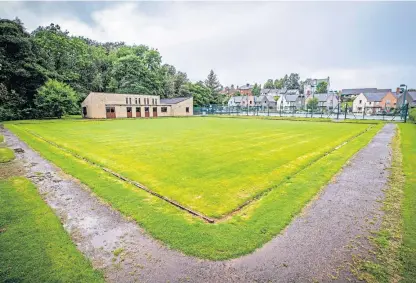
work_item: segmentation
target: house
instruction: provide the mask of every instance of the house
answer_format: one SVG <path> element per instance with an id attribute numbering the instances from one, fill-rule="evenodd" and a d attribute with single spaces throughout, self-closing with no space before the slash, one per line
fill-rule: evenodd
<path id="1" fill-rule="evenodd" d="M 193 97 L 182 97 L 167 99 L 160 99 L 160 96 L 154 95 L 127 94 L 111 93 L 90 92 L 81 105 L 83 118 L 133 118 L 167 116 L 189 116 L 193 115 Z"/>
<path id="2" fill-rule="evenodd" d="M 265 95 L 274 96 L 272 97 L 280 96 L 280 89 L 262 89 L 260 93 L 260 95 Z"/>
<path id="3" fill-rule="evenodd" d="M 233 107 L 237 106 L 241 106 L 242 98 L 244 97 L 240 96 L 233 96 L 235 97 L 231 97 L 228 102 L 228 106 L 232 106 Z"/>
<path id="4" fill-rule="evenodd" d="M 242 107 L 246 107 L 248 106 L 250 107 L 255 106 L 255 97 L 251 95 L 245 95 L 247 96 L 242 96 L 241 105 Z"/>
<path id="5" fill-rule="evenodd" d="M 377 93 L 379 92 L 384 93 L 391 92 L 391 89 L 386 89 L 368 88 L 360 88 L 356 89 L 342 89 L 341 94 L 344 97 L 354 97 L 360 94 L 367 93 Z"/>
<path id="6" fill-rule="evenodd" d="M 237 91 L 239 91 L 242 96 L 247 95 L 252 96 L 253 94 L 252 95 L 252 90 L 254 86 L 255 85 L 251 85 L 247 83 L 248 84 L 238 87 L 237 86 Z"/>
<path id="7" fill-rule="evenodd" d="M 398 98 L 397 99 L 397 107 L 402 107 L 403 105 L 403 100 L 404 96 L 405 98 L 404 104 L 409 103 L 409 107 L 416 107 L 416 91 L 409 91 L 405 94 L 407 95 L 405 97 L 404 94 L 399 94 Z"/>
<path id="8" fill-rule="evenodd" d="M 387 92 L 362 93 L 360 94 L 353 100 L 353 112 L 357 113 L 361 113 L 365 110 L 366 113 L 371 113 L 373 114 L 379 112 L 384 109 L 388 111 L 393 108 L 395 108 L 397 103 L 397 99 L 393 93 L 391 91 Z"/>
<path id="9" fill-rule="evenodd" d="M 278 110 L 291 111 L 293 111 L 301 109 L 304 107 L 304 99 L 302 96 L 295 94 L 283 94 L 285 95 L 281 95 L 277 101 L 276 105 Z"/>
<path id="10" fill-rule="evenodd" d="M 258 97 L 255 97 L 255 105 L 262 108 L 263 109 L 276 109 L 276 106 L 277 104 L 275 99 L 276 98 L 270 95 L 262 95 Z"/>
<path id="11" fill-rule="evenodd" d="M 304 88 L 303 93 L 306 97 L 312 94 L 316 93 L 316 88 L 318 84 L 322 82 L 326 82 L 327 84 L 327 88 L 329 91 L 330 87 L 330 77 L 326 77 L 328 78 L 320 79 L 313 79 L 309 78 L 305 80 L 304 84 Z"/>
<path id="12" fill-rule="evenodd" d="M 339 99 L 337 95 L 333 93 L 325 93 L 323 94 L 317 94 L 309 95 L 305 100 L 305 104 L 314 97 L 318 99 L 318 109 L 322 110 L 326 109 L 327 110 L 331 110 L 337 108 L 339 103 Z"/>

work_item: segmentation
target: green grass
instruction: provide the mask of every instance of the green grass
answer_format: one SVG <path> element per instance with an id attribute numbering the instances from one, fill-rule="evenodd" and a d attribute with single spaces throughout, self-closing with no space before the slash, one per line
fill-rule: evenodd
<path id="1" fill-rule="evenodd" d="M 2 135 L 0 135 L 0 143 L 4 142 L 4 136 Z"/>
<path id="2" fill-rule="evenodd" d="M 14 151 L 8 148 L 1 148 L 0 146 L 0 163 L 3 163 L 8 162 L 14 159 L 15 157 Z"/>
<path id="3" fill-rule="evenodd" d="M 17 177 L 6 180 L 0 180 L 0 282 L 104 282 L 102 274 L 93 270 L 91 265 L 76 248 L 64 230 L 59 220 L 40 197 L 36 189 L 26 178 Z"/>
<path id="4" fill-rule="evenodd" d="M 134 219 L 153 236 L 172 248 L 180 250 L 188 255 L 217 260 L 237 257 L 251 252 L 260 247 L 281 231 L 340 169 L 351 156 L 368 143 L 382 125 L 375 125 L 366 132 L 335 151 L 323 157 L 295 175 L 288 176 L 284 182 L 250 205 L 244 208 L 236 214 L 216 224 L 209 224 L 141 190 L 110 175 L 103 170 L 49 144 L 28 132 L 20 125 L 7 124 L 7 127 L 44 156 L 91 188 L 95 194 L 128 217 Z M 196 119 L 163 119 L 157 120 L 92 122 L 82 123 L 91 128 L 98 127 L 102 129 L 101 134 L 105 134 L 107 139 L 117 136 L 118 142 L 127 153 L 134 150 L 135 144 L 128 138 L 142 132 L 147 132 L 148 139 L 153 143 L 159 143 L 160 154 L 170 158 L 178 152 L 166 152 L 163 147 L 171 148 L 169 144 L 162 143 L 165 137 L 155 138 L 155 132 L 151 128 L 163 128 L 185 144 L 189 144 L 190 149 L 186 153 L 189 162 L 198 161 L 197 156 L 189 156 L 192 149 L 192 142 L 199 143 L 199 147 L 203 153 L 202 139 L 215 141 L 222 138 L 225 147 L 231 150 L 236 149 L 235 145 L 229 144 L 230 138 L 241 145 L 243 153 L 262 145 L 262 141 L 269 145 L 263 151 L 292 144 L 293 132 L 288 128 L 293 127 L 298 128 L 298 134 L 306 134 L 305 139 L 315 140 L 312 133 L 322 134 L 325 127 L 324 122 L 322 128 L 314 123 L 305 123 L 277 121 L 249 121 L 233 119 L 244 122 L 245 126 L 238 123 L 227 122 L 226 128 L 217 123 L 225 123 L 223 119 Z M 102 149 L 102 155 L 117 156 L 107 148 L 103 147 L 103 143 L 112 148 L 100 135 L 90 136 L 83 131 L 91 139 L 90 143 Z M 283 127 L 292 138 L 283 143 L 275 144 L 267 139 L 276 140 L 278 136 L 272 137 L 271 133 L 278 133 Z M 61 144 L 69 147 L 74 140 L 73 134 L 82 140 L 86 138 L 75 129 L 81 129 L 79 125 L 72 125 L 74 130 L 67 134 L 68 139 Z M 261 172 L 261 166 L 253 162 L 249 162 L 251 175 Z M 234 156 L 224 153 L 223 159 L 217 161 L 219 156 L 212 157 L 216 162 L 226 162 Z M 156 168 L 158 176 L 169 173 L 170 168 L 163 165 L 164 170 Z M 262 130 L 257 134 L 258 140 L 248 133 L 258 126 Z M 345 125 L 352 132 L 357 132 L 357 128 L 362 129 L 362 125 Z M 145 146 L 146 140 L 137 140 L 146 149 L 151 143 Z M 221 129 L 221 136 L 214 135 L 217 128 Z M 129 128 L 128 134 L 120 136 L 120 131 L 124 131 Z M 62 122 L 62 130 L 70 127 Z M 140 161 L 144 156 L 133 156 Z M 146 181 L 146 176 L 141 176 L 140 181 Z M 297 144 L 300 151 L 303 144 Z M 119 148 L 117 152 L 126 155 Z M 201 158 L 209 158 L 202 153 Z M 124 141 L 131 146 L 126 148 Z M 133 162 L 131 168 L 138 164 Z M 178 129 L 183 135 L 177 134 Z M 36 132 L 42 132 L 36 127 Z M 263 131 L 270 134 L 263 135 Z M 212 188 L 214 192 L 219 188 Z"/>
<path id="5" fill-rule="evenodd" d="M 402 259 L 403 263 L 403 282 L 415 282 L 416 274 L 416 125 L 408 124 L 400 124 L 401 141 L 401 145 L 403 157 L 403 169 L 405 176 L 404 195 L 404 199 L 402 207 L 404 228 L 403 239 Z"/>
<path id="6" fill-rule="evenodd" d="M 162 119 L 140 120 L 98 121 L 83 122 L 65 121 L 58 123 L 38 124 L 20 124 L 19 126 L 105 167 L 113 170 L 133 180 L 143 184 L 152 190 L 210 217 L 219 218 L 229 213 L 262 192 L 277 185 L 304 167 L 344 142 L 368 128 L 368 125 L 339 125 L 331 123 L 298 123 L 283 121 L 277 121 L 205 118 L 191 119 Z"/>

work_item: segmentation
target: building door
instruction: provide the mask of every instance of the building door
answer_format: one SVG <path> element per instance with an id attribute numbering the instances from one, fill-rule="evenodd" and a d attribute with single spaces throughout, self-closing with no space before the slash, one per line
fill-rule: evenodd
<path id="1" fill-rule="evenodd" d="M 149 107 L 145 107 L 145 117 L 149 117 L 150 116 L 149 113 L 150 115 L 149 111 Z"/>
<path id="2" fill-rule="evenodd" d="M 141 117 L 141 107 L 136 107 L 136 117 Z"/>
<path id="3" fill-rule="evenodd" d="M 115 111 L 115 107 L 106 107 L 106 118 L 110 119 L 112 118 L 116 118 Z"/>
<path id="4" fill-rule="evenodd" d="M 127 107 L 127 116 L 128 118 L 132 118 L 132 107 Z"/>
<path id="5" fill-rule="evenodd" d="M 158 115 L 157 111 L 157 107 L 153 107 L 153 117 L 157 117 Z"/>

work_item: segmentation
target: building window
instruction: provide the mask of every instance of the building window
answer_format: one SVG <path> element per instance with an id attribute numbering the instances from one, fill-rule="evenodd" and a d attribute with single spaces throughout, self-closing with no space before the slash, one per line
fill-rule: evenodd
<path id="1" fill-rule="evenodd" d="M 362 102 L 362 100 L 359 100 L 359 104 L 363 103 Z"/>
<path id="2" fill-rule="evenodd" d="M 139 103 L 138 102 L 137 98 L 135 98 L 135 104 Z"/>
<path id="3" fill-rule="evenodd" d="M 140 97 L 138 100 L 139 104 L 141 104 Z"/>
<path id="4" fill-rule="evenodd" d="M 128 113 L 132 112 L 132 108 L 131 107 L 127 107 L 127 111 Z"/>
<path id="5" fill-rule="evenodd" d="M 106 107 L 106 112 L 109 113 L 110 113 L 110 107 Z"/>
<path id="6" fill-rule="evenodd" d="M 83 115 L 86 116 L 87 114 L 87 107 L 83 107 L 82 110 Z"/>
<path id="7" fill-rule="evenodd" d="M 131 98 L 129 98 L 129 104 L 133 104 L 131 102 Z"/>
<path id="8" fill-rule="evenodd" d="M 189 107 L 186 107 L 186 113 L 189 113 Z"/>
<path id="9" fill-rule="evenodd" d="M 153 112 L 155 113 L 156 112 L 157 114 L 157 107 L 153 107 Z"/>
<path id="10" fill-rule="evenodd" d="M 155 99 L 155 105 L 158 105 L 157 99 Z"/>
<path id="11" fill-rule="evenodd" d="M 149 107 L 145 107 L 145 112 L 149 112 Z"/>
<path id="12" fill-rule="evenodd" d="M 128 104 L 128 98 L 126 96 L 126 104 Z"/>
<path id="13" fill-rule="evenodd" d="M 167 113 L 167 107 L 161 107 L 161 112 L 163 113 Z"/>
<path id="14" fill-rule="evenodd" d="M 141 107 L 136 107 L 136 112 L 141 112 Z"/>

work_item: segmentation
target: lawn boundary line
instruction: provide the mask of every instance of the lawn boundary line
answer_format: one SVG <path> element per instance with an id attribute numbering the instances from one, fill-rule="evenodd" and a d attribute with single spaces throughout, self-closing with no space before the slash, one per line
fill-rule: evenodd
<path id="1" fill-rule="evenodd" d="M 215 220 L 203 214 L 186 207 L 177 202 L 151 190 L 139 182 L 133 181 L 112 170 L 102 166 L 84 157 L 53 142 L 48 140 L 37 134 L 33 132 L 23 128 L 23 130 L 32 135 L 57 148 L 72 155 L 77 158 L 82 160 L 92 165 L 100 168 L 104 171 L 116 177 L 121 180 L 131 184 L 173 205 L 195 216 L 196 216 L 209 223 L 215 223 Z"/>
<path id="2" fill-rule="evenodd" d="M 244 208 L 259 200 L 270 192 L 288 181 L 286 179 L 273 186 L 259 192 L 242 204 L 220 218 L 216 219 L 211 218 L 197 211 L 195 211 L 183 205 L 176 201 L 162 195 L 148 188 L 144 185 L 136 181 L 134 181 L 114 171 L 84 157 L 72 151 L 46 139 L 40 135 L 24 128 L 19 127 L 26 132 L 63 151 L 70 154 L 75 157 L 101 169 L 109 174 L 142 190 L 164 201 L 201 219 L 210 224 L 220 223 L 225 221 L 237 214 Z M 326 152 L 321 156 L 307 164 L 302 168 L 288 177 L 292 178 L 305 170 L 315 163 L 322 159 L 368 131 L 376 125 L 372 124 L 367 127 L 367 128 Z"/>

